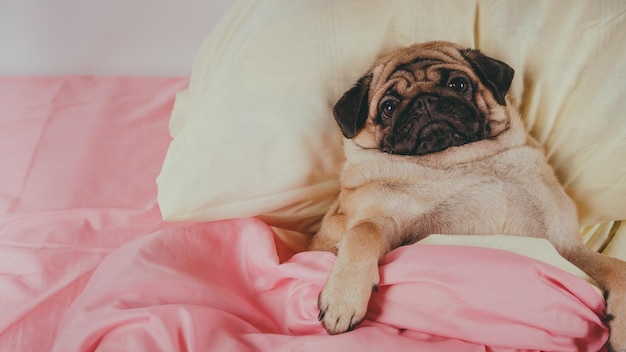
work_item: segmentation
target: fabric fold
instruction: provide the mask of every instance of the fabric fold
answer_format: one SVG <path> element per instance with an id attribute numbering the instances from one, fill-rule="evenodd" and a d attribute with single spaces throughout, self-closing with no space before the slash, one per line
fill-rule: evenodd
<path id="1" fill-rule="evenodd" d="M 462 246 L 415 245 L 400 247 L 382 259 L 380 291 L 373 293 L 366 321 L 352 332 L 335 336 L 327 335 L 317 320 L 317 298 L 335 258 L 330 252 L 298 252 L 283 264 L 279 262 L 274 243 L 276 238 L 270 227 L 256 218 L 190 225 L 179 228 L 162 230 L 134 241 L 116 250 L 103 260 L 82 293 L 67 311 L 56 336 L 54 351 L 89 350 L 107 351 L 131 344 L 135 350 L 167 351 L 172 346 L 183 346 L 190 351 L 223 350 L 253 351 L 258 350 L 286 351 L 295 348 L 313 351 L 327 345 L 336 350 L 357 349 L 365 351 L 378 351 L 392 344 L 399 350 L 426 350 L 449 351 L 490 349 L 494 351 L 599 351 L 609 335 L 600 319 L 604 308 L 602 297 L 584 280 L 545 263 L 503 250 Z"/>

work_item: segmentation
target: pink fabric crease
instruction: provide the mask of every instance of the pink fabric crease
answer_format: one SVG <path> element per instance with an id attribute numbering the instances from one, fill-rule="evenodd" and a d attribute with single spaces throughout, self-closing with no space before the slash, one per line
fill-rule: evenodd
<path id="1" fill-rule="evenodd" d="M 386 256 L 381 265 L 382 279 L 379 292 L 373 294 L 367 321 L 354 331 L 344 335 L 328 336 L 317 321 L 317 296 L 334 260 L 333 254 L 318 252 L 299 253 L 281 265 L 277 255 L 271 230 L 259 220 L 250 219 L 192 225 L 182 228 L 164 230 L 138 239 L 120 248 L 103 260 L 85 289 L 70 308 L 61 324 L 54 351 L 103 349 L 112 351 L 136 346 L 155 351 L 190 350 L 284 351 L 295 350 L 317 351 L 323 348 L 377 351 L 392 344 L 397 350 L 478 351 L 490 346 L 490 350 L 598 351 L 607 332 L 598 318 L 603 308 L 599 295 L 588 284 L 551 266 L 520 256 L 494 249 L 419 245 L 400 248 Z"/>
<path id="2" fill-rule="evenodd" d="M 454 246 L 417 245 L 401 247 L 386 255 L 380 265 L 380 291 L 373 293 L 366 321 L 352 332 L 329 337 L 318 322 L 317 296 L 336 257 L 325 252 L 292 253 L 281 244 L 268 226 L 256 218 L 207 223 L 162 223 L 156 200 L 155 182 L 170 139 L 167 130 L 174 94 L 189 83 L 182 78 L 94 77 L 60 77 L 52 78 L 0 78 L 0 206 L 0 351 L 348 351 L 600 351 L 609 334 L 601 321 L 605 303 L 588 283 L 549 265 L 501 250 Z"/>

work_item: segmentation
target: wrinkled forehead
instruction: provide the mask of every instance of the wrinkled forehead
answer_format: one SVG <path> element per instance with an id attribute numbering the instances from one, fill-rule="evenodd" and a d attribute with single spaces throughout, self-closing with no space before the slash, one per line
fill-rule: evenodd
<path id="1" fill-rule="evenodd" d="M 408 87 L 418 82 L 428 81 L 433 82 L 437 82 L 441 80 L 441 76 L 444 72 L 455 71 L 460 71 L 471 74 L 471 67 L 461 53 L 462 48 L 454 44 L 437 42 L 426 45 L 416 45 L 394 52 L 387 56 L 383 57 L 376 62 L 372 69 L 372 82 L 371 87 L 374 91 L 378 91 L 392 84 L 399 84 L 407 87 L 397 87 L 409 89 Z"/>

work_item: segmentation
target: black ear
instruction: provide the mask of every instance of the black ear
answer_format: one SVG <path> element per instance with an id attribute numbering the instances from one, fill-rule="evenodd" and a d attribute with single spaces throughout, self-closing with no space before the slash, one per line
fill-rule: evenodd
<path id="1" fill-rule="evenodd" d="M 503 62 L 489 57 L 483 54 L 478 50 L 468 49 L 461 52 L 464 57 L 472 66 L 472 67 L 481 80 L 483 84 L 491 90 L 495 98 L 500 105 L 506 105 L 505 96 L 509 89 L 514 75 L 514 71 L 510 66 Z"/>
<path id="2" fill-rule="evenodd" d="M 343 134 L 347 138 L 351 138 L 355 136 L 359 130 L 363 128 L 367 119 L 369 107 L 368 105 L 369 95 L 368 93 L 372 76 L 370 74 L 360 78 L 354 86 L 343 95 L 335 105 L 333 109 L 334 116 Z"/>

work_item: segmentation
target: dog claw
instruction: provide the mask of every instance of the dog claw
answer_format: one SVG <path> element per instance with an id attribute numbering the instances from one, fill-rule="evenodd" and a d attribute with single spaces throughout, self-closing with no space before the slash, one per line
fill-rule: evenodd
<path id="1" fill-rule="evenodd" d="M 608 324 L 609 323 L 613 320 L 614 320 L 614 316 L 611 314 L 607 314 L 606 316 L 601 319 L 601 320 L 604 324 Z"/>
<path id="2" fill-rule="evenodd" d="M 378 292 L 379 290 L 379 288 L 378 284 L 374 284 L 372 288 L 373 292 Z"/>
<path id="3" fill-rule="evenodd" d="M 318 321 L 322 321 L 324 319 L 326 312 L 324 310 L 320 310 L 320 313 L 318 315 Z"/>

